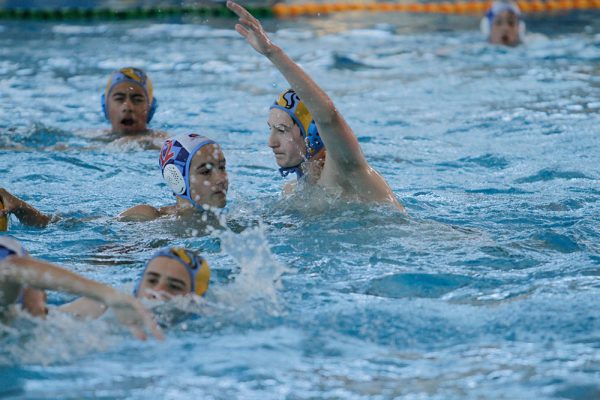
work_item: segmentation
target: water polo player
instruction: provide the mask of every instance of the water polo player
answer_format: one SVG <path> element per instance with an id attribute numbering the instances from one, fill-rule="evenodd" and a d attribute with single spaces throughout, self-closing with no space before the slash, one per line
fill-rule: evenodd
<path id="1" fill-rule="evenodd" d="M 150 315 L 144 308 L 139 301 L 108 286 L 85 278 L 79 275 L 46 262 L 29 257 L 19 242 L 10 236 L 0 236 L 0 320 L 7 319 L 15 305 L 27 303 L 24 292 L 26 287 L 42 290 L 55 290 L 67 292 L 85 297 L 111 308 L 120 322 L 129 328 L 138 339 L 146 339 L 145 329 L 149 330 L 156 337 L 162 340 L 162 334 Z"/>
<path id="2" fill-rule="evenodd" d="M 292 60 L 277 46 L 270 41 L 258 20 L 242 7 L 232 1 L 227 1 L 227 7 L 239 16 L 239 23 L 234 27 L 255 50 L 269 59 L 290 84 L 293 90 L 289 90 L 280 95 L 270 111 L 268 121 L 271 132 L 268 142 L 283 173 L 296 172 L 303 182 L 310 185 L 317 185 L 341 193 L 344 198 L 358 201 L 388 203 L 404 211 L 404 209 L 383 177 L 369 165 L 365 158 L 355 135 L 326 93 Z"/>
<path id="3" fill-rule="evenodd" d="M 204 213 L 208 211 L 225 207 L 227 198 L 226 197 L 229 185 L 225 158 L 220 146 L 214 141 L 198 134 L 183 134 L 165 141 L 161 150 L 159 160 L 163 178 L 176 197 L 176 204 L 158 208 L 148 205 L 138 205 L 123 212 L 119 217 L 129 220 L 148 220 L 167 215 L 180 215 L 190 211 Z"/>

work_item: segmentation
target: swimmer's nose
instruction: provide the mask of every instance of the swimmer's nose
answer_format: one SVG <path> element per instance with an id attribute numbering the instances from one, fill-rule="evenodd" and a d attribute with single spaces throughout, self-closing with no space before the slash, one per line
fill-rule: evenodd
<path id="1" fill-rule="evenodd" d="M 276 135 L 273 133 L 271 133 L 268 140 L 268 146 L 271 148 L 275 148 L 279 146 L 279 141 L 276 140 Z"/>
<path id="2" fill-rule="evenodd" d="M 220 171 L 218 175 L 217 174 L 217 179 L 215 183 L 215 186 L 220 190 L 227 190 L 228 188 L 228 175 L 226 171 Z"/>

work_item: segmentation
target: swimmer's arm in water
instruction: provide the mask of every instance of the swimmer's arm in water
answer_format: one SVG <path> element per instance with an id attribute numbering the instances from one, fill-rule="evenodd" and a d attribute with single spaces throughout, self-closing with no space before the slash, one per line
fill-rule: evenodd
<path id="1" fill-rule="evenodd" d="M 59 311 L 71 314 L 79 318 L 86 318 L 95 319 L 100 317 L 106 312 L 107 308 L 103 303 L 87 298 L 83 297 L 75 300 L 69 303 L 62 305 L 58 308 Z"/>
<path id="2" fill-rule="evenodd" d="M 4 209 L 0 209 L 0 216 L 1 216 L 13 213 L 19 220 L 22 224 L 39 227 L 46 227 L 51 222 L 51 218 L 38 210 L 26 202 L 18 198 L 3 188 L 0 188 L 0 199 L 4 205 Z"/>
<path id="3" fill-rule="evenodd" d="M 333 102 L 329 97 L 305 71 L 301 68 L 279 47 L 271 42 L 258 20 L 242 7 L 231 0 L 226 3 L 228 8 L 238 15 L 240 21 L 235 27 L 236 31 L 241 34 L 256 51 L 267 57 L 282 74 L 305 104 L 313 116 L 318 128 L 321 137 L 327 150 L 327 159 L 344 168 L 346 172 L 350 169 L 366 169 L 368 165 L 360 147 L 359 143 L 351 128 L 337 110 Z"/>
<path id="4" fill-rule="evenodd" d="M 32 287 L 37 289 L 41 289 L 62 291 L 86 297 L 102 303 L 108 307 L 112 308 L 115 315 L 122 324 L 128 327 L 134 336 L 142 340 L 148 338 L 144 330 L 148 330 L 158 339 L 162 339 L 163 335 L 152 318 L 139 301 L 131 296 L 121 293 L 109 286 L 90 280 L 72 272 L 49 263 L 28 257 L 12 256 L 0 262 L 0 289 L 3 282 L 8 282 L 13 285 Z M 0 301 L 4 302 L 4 295 Z"/>

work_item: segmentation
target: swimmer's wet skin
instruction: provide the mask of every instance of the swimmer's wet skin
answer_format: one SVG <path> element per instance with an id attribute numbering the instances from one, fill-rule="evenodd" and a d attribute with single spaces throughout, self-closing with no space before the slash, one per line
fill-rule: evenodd
<path id="1" fill-rule="evenodd" d="M 192 210 L 204 214 L 208 208 L 224 208 L 226 204 L 226 198 L 229 185 L 225 157 L 219 145 L 211 139 L 197 134 L 184 134 L 165 141 L 159 156 L 159 163 L 164 180 L 176 196 L 176 204 L 159 208 L 148 205 L 139 205 L 122 212 L 119 217 L 126 220 L 150 220 L 166 215 L 177 215 L 183 212 Z"/>
<path id="2" fill-rule="evenodd" d="M 0 209 L 0 218 L 7 218 L 9 214 L 15 215 L 20 222 L 26 225 L 40 227 L 46 227 L 51 221 L 51 217 L 44 214 L 31 205 L 15 196 L 3 188 L 0 188 L 0 201 L 3 205 Z"/>
<path id="3" fill-rule="evenodd" d="M 269 145 L 272 149 L 278 164 L 282 169 L 301 168 L 303 179 L 306 184 L 341 190 L 345 198 L 368 202 L 389 203 L 404 212 L 404 209 L 383 177 L 369 165 L 363 154 L 356 136 L 325 92 L 280 48 L 271 42 L 258 20 L 245 9 L 233 1 L 228 1 L 226 6 L 240 18 L 235 28 L 257 52 L 267 57 L 288 81 L 298 98 L 302 100 L 315 125 L 326 151 L 324 159 L 306 160 L 307 150 L 305 139 L 309 139 L 307 131 L 303 138 L 300 127 L 304 124 L 297 124 L 290 113 L 278 107 L 274 107 L 270 111 L 268 123 L 271 130 Z"/>
<path id="4" fill-rule="evenodd" d="M 49 263 L 29 257 L 19 242 L 10 236 L 0 236 L 0 312 L 5 315 L 7 310 L 16 303 L 25 287 L 47 290 L 56 290 L 87 297 L 104 304 L 112 309 L 116 317 L 123 325 L 127 326 L 135 337 L 142 340 L 147 339 L 146 330 L 150 331 L 159 341 L 163 339 L 162 333 L 150 315 L 137 299 L 119 292 L 108 286 L 85 278 L 72 272 Z"/>

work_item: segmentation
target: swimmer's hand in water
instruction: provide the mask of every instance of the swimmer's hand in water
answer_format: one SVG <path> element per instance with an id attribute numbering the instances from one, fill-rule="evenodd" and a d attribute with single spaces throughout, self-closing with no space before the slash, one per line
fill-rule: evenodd
<path id="1" fill-rule="evenodd" d="M 235 25 L 236 31 L 246 38 L 249 44 L 258 52 L 263 55 L 268 56 L 279 48 L 272 43 L 263 29 L 261 23 L 244 8 L 240 5 L 230 0 L 227 3 L 227 7 L 239 17 L 239 23 Z"/>
<path id="2" fill-rule="evenodd" d="M 164 340 L 164 335 L 153 319 L 151 315 L 143 306 L 139 300 L 128 295 L 119 292 L 113 289 L 113 291 L 104 302 L 109 307 L 110 307 L 117 318 L 123 325 L 127 326 L 135 337 L 141 340 L 147 340 L 146 330 L 150 331 L 155 338 L 159 340 Z"/>

